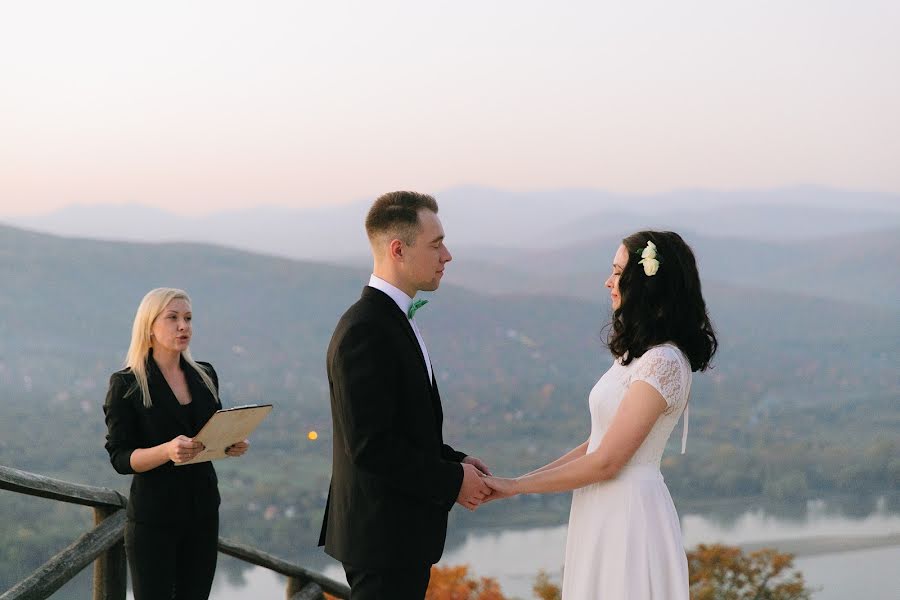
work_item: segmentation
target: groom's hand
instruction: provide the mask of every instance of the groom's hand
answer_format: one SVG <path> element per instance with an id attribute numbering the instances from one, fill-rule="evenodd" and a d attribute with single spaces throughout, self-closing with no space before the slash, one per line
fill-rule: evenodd
<path id="1" fill-rule="evenodd" d="M 464 476 L 456 502 L 473 512 L 485 499 L 491 493 L 491 489 L 483 482 L 481 472 L 475 465 L 463 462 L 462 466 Z"/>
<path id="2" fill-rule="evenodd" d="M 482 474 L 488 476 L 492 475 L 492 474 L 488 466 L 483 461 L 478 458 L 471 456 L 466 456 L 462 461 L 463 464 L 470 464 L 477 468 Z"/>

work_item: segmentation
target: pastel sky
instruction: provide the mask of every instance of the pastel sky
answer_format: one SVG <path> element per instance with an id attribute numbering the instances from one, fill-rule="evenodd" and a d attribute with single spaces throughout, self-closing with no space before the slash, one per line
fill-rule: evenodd
<path id="1" fill-rule="evenodd" d="M 402 187 L 432 192 L 462 184 L 479 184 L 513 190 L 580 187 L 644 194 L 682 188 L 759 188 L 808 184 L 900 193 L 900 2 L 893 0 L 656 0 L 629 2 L 575 1 L 299 1 L 31 1 L 0 4 L 0 215 L 38 214 L 76 203 L 141 203 L 189 215 L 264 204 L 301 207 L 350 202 Z"/>

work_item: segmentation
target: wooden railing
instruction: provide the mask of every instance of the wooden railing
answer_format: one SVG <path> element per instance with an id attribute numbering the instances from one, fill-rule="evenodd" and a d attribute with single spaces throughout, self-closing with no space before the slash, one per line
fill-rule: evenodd
<path id="1" fill-rule="evenodd" d="M 57 554 L 23 580 L 1 595 L 0 600 L 37 600 L 47 598 L 93 562 L 93 600 L 126 600 L 127 573 L 124 538 L 126 499 L 119 493 L 110 489 L 70 483 L 0 465 L 0 488 L 13 492 L 92 507 L 94 511 L 94 528 Z M 325 592 L 340 599 L 348 599 L 350 591 L 347 586 L 319 574 L 250 547 L 224 538 L 218 538 L 218 548 L 220 552 L 257 566 L 263 567 L 288 577 L 286 595 L 287 600 L 320 600 Z"/>

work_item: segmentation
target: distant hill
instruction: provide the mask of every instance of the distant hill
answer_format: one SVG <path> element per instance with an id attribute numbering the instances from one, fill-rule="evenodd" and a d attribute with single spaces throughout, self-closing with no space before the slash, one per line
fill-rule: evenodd
<path id="1" fill-rule="evenodd" d="M 266 401 L 276 405 L 274 414 L 254 438 L 251 454 L 221 465 L 224 534 L 264 543 L 268 550 L 289 556 L 318 528 L 330 467 L 330 419 L 323 357 L 334 323 L 367 282 L 368 269 L 298 261 L 203 244 L 114 242 L 63 238 L 0 225 L 0 463 L 78 481 L 123 488 L 126 480 L 112 471 L 103 448 L 104 427 L 101 409 L 109 374 L 121 366 L 138 300 L 153 286 L 185 287 L 195 300 L 194 356 L 213 362 L 219 371 L 226 404 Z M 836 489 L 857 492 L 891 484 L 900 428 L 896 359 L 900 329 L 898 310 L 712 280 L 704 287 L 722 345 L 713 370 L 696 376 L 692 396 L 691 449 L 686 457 L 671 456 L 665 472 L 676 500 L 704 496 L 766 494 L 789 498 Z M 484 276 L 520 278 L 525 290 L 492 294 L 446 283 L 419 316 L 435 366 L 445 408 L 447 440 L 488 459 L 497 472 L 516 474 L 584 440 L 589 432 L 586 394 L 612 361 L 602 344 L 602 330 L 609 316 L 600 274 L 577 276 L 560 271 L 583 290 L 571 295 L 529 288 L 529 274 L 482 262 Z M 0 513 L 11 516 L 0 527 L 0 538 L 17 540 L 9 549 L 37 543 L 13 524 L 36 518 L 33 507 L 0 495 Z M 882 247 L 875 244 L 848 258 L 859 264 L 882 264 Z M 553 273 L 554 258 L 538 254 L 528 259 Z M 468 269 L 469 259 L 459 255 L 448 271 Z M 46 516 L 47 522 L 70 528 L 63 516 Z M 317 443 L 305 439 L 310 428 L 321 433 Z M 260 507 L 274 507 L 277 518 L 264 517 Z M 597 267 L 591 255 L 578 268 Z"/>
<path id="2" fill-rule="evenodd" d="M 580 217 L 553 231 L 551 235 L 559 239 L 593 239 L 605 234 L 625 235 L 630 232 L 645 229 L 658 229 L 697 233 L 707 237 L 766 241 L 793 244 L 805 242 L 828 236 L 856 234 L 900 226 L 900 215 L 894 212 L 866 210 L 849 205 L 843 208 L 806 206 L 794 204 L 765 205 L 757 202 L 753 204 L 674 209 L 664 206 L 650 214 L 639 214 L 608 211 Z"/>
<path id="3" fill-rule="evenodd" d="M 714 191 L 683 191 L 647 196 L 624 195 L 592 190 L 564 189 L 533 192 L 514 192 L 474 186 L 451 188 L 436 195 L 441 205 L 441 215 L 452 247 L 556 248 L 609 235 L 621 236 L 630 231 L 650 226 L 693 231 L 702 235 L 757 240 L 794 241 L 878 229 L 900 227 L 900 195 L 803 187 L 766 190 Z M 299 259 L 325 261 L 365 255 L 368 251 L 361 227 L 370 199 L 342 206 L 301 210 L 268 207 L 216 213 L 199 217 L 187 217 L 141 206 L 71 206 L 47 215 L 5 219 L 12 225 L 55 234 L 100 239 L 152 242 L 206 242 Z"/>
<path id="4" fill-rule="evenodd" d="M 342 311 L 358 297 L 369 270 L 281 259 L 208 245 L 121 243 L 62 238 L 0 226 L 0 303 L 5 317 L 0 322 L 0 383 L 7 392 L 32 394 L 38 407 L 57 397 L 74 405 L 84 399 L 95 413 L 101 401 L 108 374 L 120 364 L 128 343 L 131 319 L 141 296 L 152 287 L 168 285 L 186 288 L 195 299 L 195 355 L 214 361 L 235 403 L 278 398 L 295 417 L 312 426 L 327 427 L 329 418 L 323 356 L 333 326 Z M 446 284 L 421 317 L 451 413 L 475 411 L 493 415 L 506 403 L 529 407 L 531 396 L 548 384 L 565 393 L 574 404 L 555 407 L 579 415 L 584 395 L 610 360 L 601 343 L 601 331 L 609 316 L 606 291 L 592 252 L 584 252 L 581 264 L 571 256 L 535 255 L 516 263 L 568 282 L 568 287 L 548 288 L 528 273 L 506 271 L 502 266 L 486 267 L 496 278 L 521 284 L 512 292 L 495 295 Z M 734 383 L 771 381 L 776 386 L 819 386 L 822 382 L 794 378 L 790 369 L 814 361 L 853 378 L 873 367 L 872 358 L 897 349 L 900 329 L 897 310 L 707 280 L 706 295 L 723 343 L 716 374 L 738 378 Z M 884 255 L 882 246 L 872 245 L 872 256 L 848 255 L 864 270 Z M 715 401 L 739 411 L 730 392 Z M 466 270 L 467 261 L 460 257 L 447 271 Z M 827 275 L 839 285 L 840 269 Z M 734 267 L 747 270 L 754 261 L 748 260 Z M 701 382 L 697 393 L 713 393 Z"/>
<path id="5" fill-rule="evenodd" d="M 703 280 L 772 291 L 819 297 L 868 306 L 878 306 L 900 309 L 900 261 L 886 258 L 900 255 L 900 227 L 800 241 L 786 242 L 764 242 L 733 238 L 713 237 L 683 230 L 679 231 L 695 251 Z M 607 296 L 603 283 L 609 271 L 612 257 L 621 240 L 621 235 L 610 235 L 557 248 L 541 250 L 494 251 L 490 248 L 464 248 L 456 252 L 456 260 L 447 271 L 446 281 L 493 293 L 552 293 L 590 299 Z"/>

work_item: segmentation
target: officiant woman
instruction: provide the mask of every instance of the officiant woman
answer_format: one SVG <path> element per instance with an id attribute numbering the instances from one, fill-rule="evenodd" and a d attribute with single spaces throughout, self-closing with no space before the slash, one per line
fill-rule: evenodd
<path id="1" fill-rule="evenodd" d="M 193 437 L 220 406 L 217 373 L 209 363 L 194 361 L 189 350 L 192 333 L 192 310 L 190 298 L 183 290 L 160 287 L 147 293 L 137 309 L 124 369 L 111 374 L 104 410 L 108 430 L 106 446 L 113 467 L 121 474 L 133 474 L 127 510 L 125 544 L 135 600 L 184 599 L 208 599 L 216 567 L 217 555 L 219 493 L 215 469 L 210 461 L 181 466 L 175 465 L 193 459 L 203 448 Z M 246 440 L 229 448 L 228 456 L 241 456 L 248 448 Z"/>

